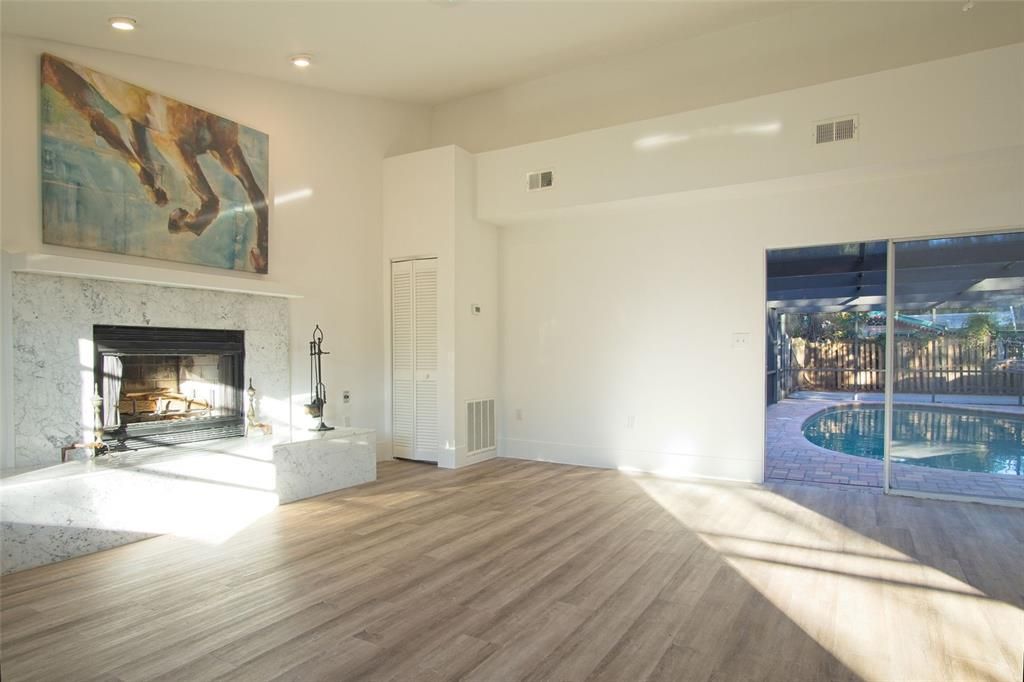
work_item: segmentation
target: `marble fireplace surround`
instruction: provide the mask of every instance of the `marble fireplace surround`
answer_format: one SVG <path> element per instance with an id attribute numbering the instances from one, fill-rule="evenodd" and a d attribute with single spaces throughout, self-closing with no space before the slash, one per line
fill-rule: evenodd
<path id="1" fill-rule="evenodd" d="M 11 291 L 14 467 L 20 469 L 60 463 L 60 447 L 81 440 L 91 432 L 92 342 L 94 324 L 245 330 L 245 377 L 251 377 L 260 395 L 259 417 L 281 431 L 289 430 L 289 323 L 288 300 L 283 297 L 21 272 L 11 273 Z"/>
<path id="2" fill-rule="evenodd" d="M 220 543 L 276 506 L 376 480 L 375 431 L 347 427 L 323 433 L 290 429 L 289 400 L 289 312 L 287 295 L 257 294 L 27 272 L 11 272 L 15 466 L 0 473 L 0 575 L 108 549 L 167 532 L 203 543 Z M 258 416 L 274 428 L 270 437 L 258 431 L 242 437 L 143 450 L 109 456 L 60 463 L 60 446 L 80 439 L 91 430 L 93 328 L 95 324 L 245 330 L 245 373 L 259 390 Z"/>

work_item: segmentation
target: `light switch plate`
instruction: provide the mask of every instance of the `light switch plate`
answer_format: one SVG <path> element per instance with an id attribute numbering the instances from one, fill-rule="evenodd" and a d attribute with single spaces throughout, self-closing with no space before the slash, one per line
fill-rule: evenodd
<path id="1" fill-rule="evenodd" d="M 745 349 L 749 347 L 750 343 L 750 332 L 733 332 L 733 349 Z"/>

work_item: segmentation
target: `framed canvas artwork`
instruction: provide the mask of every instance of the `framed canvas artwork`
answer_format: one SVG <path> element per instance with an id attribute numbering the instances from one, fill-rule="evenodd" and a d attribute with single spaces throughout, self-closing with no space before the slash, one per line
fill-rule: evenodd
<path id="1" fill-rule="evenodd" d="M 203 110 L 45 53 L 42 57 L 41 129 L 43 239 L 44 243 L 267 274 L 269 260 L 268 161 L 268 135 Z"/>

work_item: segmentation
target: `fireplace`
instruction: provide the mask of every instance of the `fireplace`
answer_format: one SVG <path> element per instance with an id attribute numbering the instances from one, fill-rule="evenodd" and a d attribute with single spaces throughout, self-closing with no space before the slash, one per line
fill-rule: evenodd
<path id="1" fill-rule="evenodd" d="M 114 449 L 136 449 L 244 435 L 244 332 L 231 330 L 114 326 L 93 326 L 95 380 L 103 400 L 102 414 L 104 442 Z"/>

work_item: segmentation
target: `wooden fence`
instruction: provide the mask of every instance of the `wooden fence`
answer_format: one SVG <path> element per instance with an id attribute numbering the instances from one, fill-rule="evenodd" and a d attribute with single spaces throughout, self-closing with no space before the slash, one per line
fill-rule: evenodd
<path id="1" fill-rule="evenodd" d="M 899 393 L 944 394 L 970 394 L 1015 396 L 1024 401 L 1024 360 L 1005 359 L 1005 350 L 996 343 L 981 347 L 968 344 L 961 339 L 942 337 L 928 340 L 897 339 L 895 389 Z M 858 392 L 883 392 L 885 379 L 885 342 L 874 340 L 810 342 L 805 340 L 783 337 L 777 342 L 779 387 L 783 395 L 799 390 Z"/>

